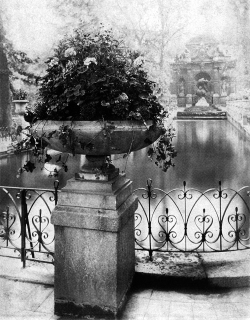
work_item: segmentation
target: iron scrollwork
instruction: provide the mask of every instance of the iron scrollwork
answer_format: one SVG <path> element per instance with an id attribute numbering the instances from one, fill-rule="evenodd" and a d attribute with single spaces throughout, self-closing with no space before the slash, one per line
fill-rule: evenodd
<path id="1" fill-rule="evenodd" d="M 35 260 L 39 262 L 54 263 L 54 229 L 50 222 L 51 213 L 58 200 L 59 184 L 57 180 L 54 184 L 54 190 L 50 189 L 41 189 L 31 188 L 31 189 L 8 187 L 0 187 L 0 210 L 0 255 L 21 258 L 24 268 L 27 260 Z"/>
<path id="2" fill-rule="evenodd" d="M 148 179 L 146 188 L 139 188 L 134 191 L 139 197 L 139 206 L 135 216 L 136 223 L 135 232 L 135 242 L 137 250 L 147 250 L 151 259 L 154 251 L 158 251 L 167 252 L 171 251 L 194 252 L 218 252 L 249 249 L 250 247 L 249 225 L 250 221 L 249 196 L 250 194 L 249 187 L 243 187 L 237 191 L 230 188 L 226 189 L 222 189 L 222 185 L 220 181 L 218 188 L 209 189 L 203 192 L 193 188 L 187 188 L 186 182 L 183 183 L 183 189 L 175 189 L 167 191 L 157 188 L 153 188 L 152 180 Z"/>

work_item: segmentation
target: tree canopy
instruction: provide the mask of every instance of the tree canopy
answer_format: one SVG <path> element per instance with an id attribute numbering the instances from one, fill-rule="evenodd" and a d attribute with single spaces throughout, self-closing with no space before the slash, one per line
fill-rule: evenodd
<path id="1" fill-rule="evenodd" d="M 41 0 L 37 1 L 29 0 L 2 0 L 0 6 L 1 22 L 0 27 L 2 31 L 0 41 L 6 43 L 6 49 L 9 53 L 10 68 L 16 68 L 17 74 L 13 72 L 14 76 L 22 73 L 21 80 L 27 84 L 32 81 L 32 73 L 39 76 L 43 71 L 43 61 L 50 56 L 56 44 L 66 34 L 72 33 L 75 28 L 81 27 L 90 32 L 99 28 L 101 24 L 112 29 L 124 43 L 124 45 L 140 51 L 145 58 L 147 68 L 152 78 L 160 83 L 165 93 L 168 89 L 170 70 L 169 64 L 176 54 L 183 50 L 186 42 L 194 36 L 205 33 L 211 33 L 220 42 L 230 47 L 238 60 L 237 71 L 242 87 L 248 86 L 250 82 L 250 66 L 249 61 L 250 45 L 249 0 L 135 0 Z"/>

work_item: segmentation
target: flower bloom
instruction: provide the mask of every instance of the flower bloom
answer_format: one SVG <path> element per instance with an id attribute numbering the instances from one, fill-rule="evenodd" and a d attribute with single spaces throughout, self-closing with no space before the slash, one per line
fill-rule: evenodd
<path id="1" fill-rule="evenodd" d="M 55 57 L 49 62 L 48 66 L 49 64 L 49 67 L 53 67 L 53 66 L 58 64 L 59 60 L 57 57 Z"/>
<path id="2" fill-rule="evenodd" d="M 120 94 L 118 98 L 120 101 L 124 101 L 128 100 L 128 95 L 127 97 L 126 93 L 121 93 L 123 94 Z"/>
<path id="3" fill-rule="evenodd" d="M 134 65 L 135 67 L 140 66 L 144 63 L 144 58 L 141 56 L 137 57 L 134 61 Z"/>
<path id="4" fill-rule="evenodd" d="M 101 100 L 101 105 L 104 106 L 105 106 L 109 107 L 110 105 L 110 103 L 109 102 L 105 102 L 104 99 L 102 102 Z"/>
<path id="5" fill-rule="evenodd" d="M 89 66 L 91 63 L 95 63 L 97 66 L 97 63 L 96 58 L 92 57 L 89 57 L 84 60 L 84 65 Z"/>
<path id="6" fill-rule="evenodd" d="M 72 48 L 68 48 L 67 50 L 66 48 L 64 55 L 65 57 L 74 56 L 76 55 L 76 51 Z"/>

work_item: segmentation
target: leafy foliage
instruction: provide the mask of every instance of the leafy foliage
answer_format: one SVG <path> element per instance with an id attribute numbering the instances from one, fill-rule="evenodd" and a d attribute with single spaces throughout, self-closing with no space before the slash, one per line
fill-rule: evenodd
<path id="1" fill-rule="evenodd" d="M 24 172 L 28 172 L 32 173 L 38 166 L 41 170 L 46 169 L 49 173 L 48 177 L 58 177 L 60 171 L 62 170 L 67 173 L 68 169 L 67 162 L 68 156 L 57 155 L 57 159 L 54 160 L 57 166 L 51 171 L 46 168 L 46 164 L 55 159 L 51 156 L 48 152 L 47 147 L 48 143 L 44 139 L 44 135 L 40 136 L 36 134 L 31 132 L 31 127 L 27 127 L 21 130 L 17 131 L 17 135 L 23 134 L 23 138 L 19 142 L 14 145 L 16 155 L 17 154 L 26 150 L 27 152 L 27 161 L 22 167 L 18 169 L 17 178 Z M 52 137 L 55 131 L 47 134 L 46 136 L 47 138 Z"/>
<path id="2" fill-rule="evenodd" d="M 8 18 L 4 13 L 0 5 L 0 41 L 2 45 L 3 50 L 7 60 L 9 74 L 10 86 L 10 90 L 13 94 L 13 98 L 17 100 L 16 95 L 20 95 L 20 92 L 18 93 L 15 87 L 16 87 L 15 82 L 17 81 L 20 87 L 20 82 L 22 83 L 22 87 L 33 89 L 35 92 L 36 82 L 38 77 L 36 74 L 36 70 L 39 58 L 31 59 L 25 51 L 18 50 L 14 47 L 13 43 L 6 35 L 6 29 L 2 20 L 3 16 L 5 17 L 5 21 Z"/>
<path id="3" fill-rule="evenodd" d="M 161 121 L 165 117 L 166 113 L 154 94 L 153 89 L 154 83 L 148 79 L 147 73 L 143 69 L 143 59 L 138 52 L 129 50 L 121 43 L 114 38 L 111 31 L 102 30 L 96 34 L 85 34 L 83 30 L 77 29 L 74 35 L 63 39 L 55 51 L 55 55 L 47 61 L 48 65 L 47 73 L 40 81 L 39 102 L 34 110 L 35 116 L 39 119 L 62 120 L 125 120 L 135 116 L 140 116 L 145 120 Z"/>
<path id="4" fill-rule="evenodd" d="M 169 128 L 164 135 L 160 137 L 159 141 L 157 142 L 156 146 L 154 145 L 148 149 L 148 157 L 158 166 L 165 172 L 172 166 L 174 166 L 174 164 L 172 160 L 173 159 L 177 156 L 177 152 L 172 144 L 172 141 L 175 136 L 173 128 Z"/>

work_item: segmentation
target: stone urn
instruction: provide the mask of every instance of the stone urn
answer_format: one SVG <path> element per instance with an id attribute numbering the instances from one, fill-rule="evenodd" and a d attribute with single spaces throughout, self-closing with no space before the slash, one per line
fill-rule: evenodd
<path id="1" fill-rule="evenodd" d="M 27 100 L 13 100 L 14 111 L 12 117 L 12 118 L 16 123 L 19 126 L 24 127 L 22 128 L 29 126 L 29 123 L 25 121 L 24 117 L 25 111 L 26 113 L 26 108 L 28 104 L 29 101 Z"/>
<path id="2" fill-rule="evenodd" d="M 27 100 L 14 100 L 12 101 L 14 105 L 14 112 L 19 115 L 24 115 L 26 110 L 26 107 L 29 101 Z"/>
<path id="3" fill-rule="evenodd" d="M 112 165 L 106 162 L 107 156 L 114 154 L 121 154 L 139 150 L 148 146 L 157 140 L 165 131 L 164 127 L 155 125 L 151 120 L 145 123 L 141 121 L 53 121 L 43 121 L 33 126 L 33 132 L 36 132 L 39 136 L 43 135 L 43 140 L 47 143 L 49 148 L 62 152 L 81 154 L 86 155 L 86 159 L 84 164 L 81 169 L 81 172 L 76 174 L 76 179 L 96 179 L 96 173 L 102 173 L 98 175 L 98 179 L 108 180 L 118 175 L 120 171 Z M 67 135 L 67 143 L 65 143 L 64 135 Z"/>

